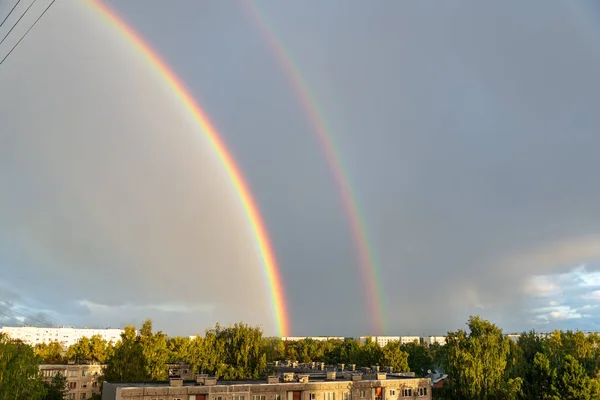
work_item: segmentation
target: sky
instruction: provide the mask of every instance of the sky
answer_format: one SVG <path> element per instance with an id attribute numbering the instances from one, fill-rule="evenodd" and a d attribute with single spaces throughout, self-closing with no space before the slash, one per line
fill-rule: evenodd
<path id="1" fill-rule="evenodd" d="M 440 334 L 463 327 L 469 315 L 481 315 L 508 331 L 566 329 L 600 330 L 600 187 L 597 171 L 600 83 L 596 77 L 600 64 L 600 15 L 593 2 L 494 2 L 460 1 L 445 3 L 411 2 L 282 2 L 274 0 L 215 2 L 203 1 L 111 0 L 109 4 L 159 53 L 207 113 L 238 163 L 261 211 L 279 265 L 293 335 L 413 335 Z M 113 327 L 152 318 L 157 328 L 173 335 L 196 334 L 217 322 L 226 324 L 241 320 L 262 327 L 266 334 L 276 334 L 265 273 L 247 218 L 226 173 L 204 135 L 158 75 L 114 28 L 83 2 L 57 1 L 0 68 L 0 324 L 42 324 Z M 378 272 L 378 296 L 382 298 L 386 332 L 371 324 L 373 313 L 349 223 L 334 176 L 299 95 L 260 25 L 268 25 L 298 70 L 334 142 L 355 197 Z M 43 10 L 41 1 L 0 46 L 2 58 Z M 0 4 L 0 16 L 5 16 L 12 4 Z M 263 20 L 254 18 L 249 7 L 256 9 Z M 21 16 L 28 2 L 14 10 Z"/>

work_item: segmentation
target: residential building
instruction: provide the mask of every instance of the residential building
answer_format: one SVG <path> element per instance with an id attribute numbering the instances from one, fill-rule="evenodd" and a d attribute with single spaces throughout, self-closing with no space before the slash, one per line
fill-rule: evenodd
<path id="1" fill-rule="evenodd" d="M 426 336 L 421 338 L 421 339 L 424 344 L 431 345 L 435 343 L 442 345 L 446 345 L 446 337 L 444 336 Z"/>
<path id="2" fill-rule="evenodd" d="M 43 364 L 39 366 L 43 379 L 47 382 L 51 382 L 53 377 L 59 373 L 66 377 L 68 391 L 66 398 L 68 400 L 83 400 L 91 398 L 92 394 L 100 394 L 101 381 L 98 380 L 102 375 L 105 365 L 100 364 L 78 365 L 63 365 Z"/>
<path id="3" fill-rule="evenodd" d="M 282 337 L 281 340 L 284 341 L 298 341 L 302 340 L 309 339 L 317 341 L 341 340 L 343 341 L 346 338 L 344 337 L 324 336 L 314 336 L 310 337 Z"/>
<path id="4" fill-rule="evenodd" d="M 197 376 L 196 382 L 186 382 L 182 379 L 172 379 L 167 383 L 104 383 L 102 399 L 107 400 L 405 400 L 410 399 L 431 400 L 431 383 L 429 378 L 413 378 L 381 373 L 366 375 L 355 373 L 340 374 L 332 371 L 319 374 L 299 374 L 291 373 L 270 377 L 263 381 L 258 380 L 248 381 L 217 381 L 215 377 Z"/>
<path id="5" fill-rule="evenodd" d="M 121 329 L 113 329 L 109 328 L 103 329 L 76 328 L 70 327 L 13 327 L 5 326 L 0 329 L 0 333 L 4 333 L 12 339 L 20 340 L 27 344 L 34 346 L 37 344 L 47 343 L 58 341 L 65 348 L 74 344 L 80 339 L 84 337 L 90 337 L 96 335 L 100 335 L 104 340 L 115 343 L 120 340 L 120 335 L 125 331 Z"/>
<path id="6" fill-rule="evenodd" d="M 406 344 L 415 342 L 420 343 L 420 337 L 418 336 L 401 336 L 400 339 L 400 343 L 402 344 Z"/>
<path id="7" fill-rule="evenodd" d="M 373 342 L 377 343 L 380 347 L 384 347 L 389 343 L 395 341 L 400 341 L 400 336 L 363 336 L 356 339 L 360 342 L 365 343 L 369 338 Z"/>

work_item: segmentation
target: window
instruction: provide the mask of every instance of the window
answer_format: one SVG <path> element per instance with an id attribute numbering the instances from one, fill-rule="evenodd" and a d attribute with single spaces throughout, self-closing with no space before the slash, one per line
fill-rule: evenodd
<path id="1" fill-rule="evenodd" d="M 234 395 L 233 398 L 233 400 L 244 400 L 244 396 L 242 395 Z"/>
<path id="2" fill-rule="evenodd" d="M 316 393 L 310 393 L 310 400 L 316 400 Z"/>
<path id="3" fill-rule="evenodd" d="M 69 376 L 72 377 L 77 377 L 78 375 L 77 371 L 75 370 L 70 370 L 69 372 Z"/>
<path id="4" fill-rule="evenodd" d="M 362 390 L 360 392 L 360 397 L 362 398 L 366 398 L 366 391 Z"/>
<path id="5" fill-rule="evenodd" d="M 83 377 L 88 376 L 88 372 L 87 370 L 83 370 L 82 373 L 82 375 Z"/>
<path id="6" fill-rule="evenodd" d="M 87 397 L 86 398 L 86 393 L 81 393 L 80 398 L 81 400 L 85 400 Z"/>
<path id="7" fill-rule="evenodd" d="M 335 392 L 325 392 L 324 395 L 324 400 L 335 400 Z"/>
<path id="8" fill-rule="evenodd" d="M 420 387 L 418 391 L 419 396 L 427 396 L 427 388 L 425 387 Z"/>
<path id="9" fill-rule="evenodd" d="M 412 397 L 412 389 L 408 388 L 410 389 L 404 389 L 404 397 Z"/>
<path id="10" fill-rule="evenodd" d="M 82 386 L 82 388 L 87 388 L 87 384 L 83 383 Z"/>
<path id="11" fill-rule="evenodd" d="M 253 400 L 266 400 L 266 395 L 253 395 Z"/>
<path id="12" fill-rule="evenodd" d="M 217 396 L 216 399 L 217 400 L 222 400 L 222 397 L 221 396 Z"/>
<path id="13" fill-rule="evenodd" d="M 93 381 L 95 382 L 92 382 L 92 387 L 95 387 L 93 388 L 97 387 L 97 381 Z"/>
<path id="14" fill-rule="evenodd" d="M 343 392 L 343 400 L 351 400 L 351 392 Z"/>
<path id="15" fill-rule="evenodd" d="M 396 394 L 396 393 L 395 389 L 390 389 L 390 396 L 395 396 Z"/>
<path id="16" fill-rule="evenodd" d="M 68 382 L 68 388 L 71 389 L 76 389 L 77 383 L 78 382 Z"/>
<path id="17" fill-rule="evenodd" d="M 281 400 L 281 395 L 279 394 L 275 394 L 274 396 L 274 400 Z"/>

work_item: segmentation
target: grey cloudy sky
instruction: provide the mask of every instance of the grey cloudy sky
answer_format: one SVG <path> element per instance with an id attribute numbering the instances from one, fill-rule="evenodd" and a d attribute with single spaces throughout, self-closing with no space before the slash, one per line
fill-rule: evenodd
<path id="1" fill-rule="evenodd" d="M 353 187 L 380 272 L 380 287 L 390 334 L 442 333 L 462 326 L 470 314 L 480 314 L 509 330 L 567 328 L 597 329 L 600 322 L 600 182 L 597 164 L 600 88 L 596 75 L 600 65 L 600 31 L 597 10 L 592 2 L 505 1 L 407 2 L 320 1 L 286 2 L 267 0 L 254 2 L 294 60 L 331 130 Z M 193 334 L 216 322 L 247 321 L 275 333 L 265 278 L 243 210 L 208 143 L 165 85 L 132 48 L 89 7 L 78 1 L 58 1 L 0 68 L 0 322 L 14 324 L 16 317 L 32 316 L 59 324 L 114 326 L 154 318 L 157 327 L 173 334 Z M 372 325 L 350 228 L 332 175 L 298 97 L 257 25 L 241 2 L 114 0 L 110 3 L 159 52 L 204 107 L 235 156 L 260 207 L 280 265 L 294 335 L 324 334 L 347 335 L 378 333 Z M 20 27 L 0 48 L 3 56 L 25 31 Z M 10 4 L 2 4 L 0 15 L 5 15 Z"/>

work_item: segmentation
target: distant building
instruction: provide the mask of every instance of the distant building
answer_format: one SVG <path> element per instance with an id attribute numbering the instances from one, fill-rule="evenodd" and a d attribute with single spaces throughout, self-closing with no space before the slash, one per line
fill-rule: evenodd
<path id="1" fill-rule="evenodd" d="M 442 345 L 446 345 L 446 337 L 444 336 L 426 336 L 421 338 L 421 340 L 424 344 L 431 345 L 435 343 Z"/>
<path id="2" fill-rule="evenodd" d="M 322 336 L 313 336 L 311 337 L 308 336 L 304 337 L 282 337 L 281 340 L 284 341 L 299 341 L 303 340 L 308 339 L 316 341 L 320 341 L 339 340 L 343 340 L 346 338 L 344 337 Z"/>
<path id="3" fill-rule="evenodd" d="M 413 342 L 420 343 L 420 337 L 418 336 L 401 336 L 400 339 L 400 343 L 402 344 L 415 343 Z"/>
<path id="4" fill-rule="evenodd" d="M 405 400 L 410 399 L 431 400 L 431 381 L 427 378 L 415 378 L 383 373 L 366 374 L 356 373 L 339 373 L 329 371 L 325 373 L 305 374 L 288 373 L 278 376 L 271 376 L 264 380 L 232 381 L 219 381 L 215 378 L 199 375 L 194 383 L 181 379 L 172 379 L 167 383 L 104 383 L 102 400 L 152 400 L 157 399 L 180 400 L 353 400 Z"/>
<path id="5" fill-rule="evenodd" d="M 100 394 L 101 382 L 98 381 L 102 374 L 105 366 L 100 364 L 82 365 L 60 365 L 42 364 L 39 367 L 45 382 L 51 382 L 53 377 L 59 373 L 66 377 L 68 393 L 65 399 L 70 400 L 83 400 L 91 398 L 93 394 Z"/>
<path id="6" fill-rule="evenodd" d="M 400 340 L 400 336 L 362 336 L 357 338 L 358 341 L 363 344 L 369 339 L 373 342 L 378 344 L 380 347 L 384 347 L 389 343 L 394 341 L 399 342 Z"/>
<path id="7" fill-rule="evenodd" d="M 84 337 L 90 337 L 96 335 L 100 335 L 104 340 L 115 343 L 121 339 L 120 335 L 125 331 L 121 329 L 113 329 L 109 328 L 103 329 L 98 329 L 59 327 L 58 328 L 50 327 L 11 327 L 5 326 L 0 328 L 0 332 L 5 334 L 12 339 L 19 340 L 34 347 L 37 344 L 48 343 L 57 341 L 65 348 L 74 344 L 80 339 Z"/>

